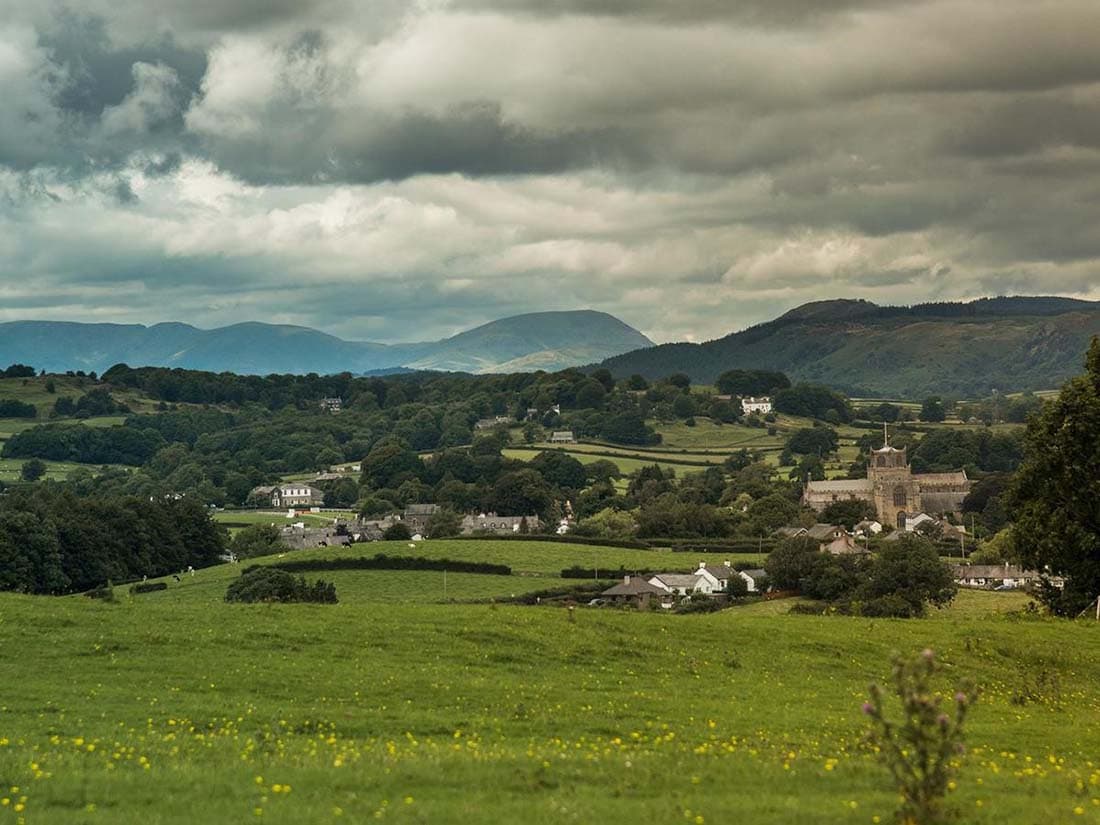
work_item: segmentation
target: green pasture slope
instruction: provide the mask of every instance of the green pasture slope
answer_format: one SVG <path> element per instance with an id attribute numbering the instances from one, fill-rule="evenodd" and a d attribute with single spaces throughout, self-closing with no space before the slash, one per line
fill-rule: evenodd
<path id="1" fill-rule="evenodd" d="M 970 747 L 953 801 L 965 823 L 1095 823 L 1100 815 L 1100 624 L 1022 618 L 1016 594 L 962 593 L 954 607 L 919 622 L 785 614 L 789 602 L 768 602 L 706 615 L 672 615 L 591 608 L 526 607 L 483 603 L 441 603 L 442 573 L 372 571 L 332 573 L 342 602 L 336 605 L 229 605 L 221 597 L 239 566 L 221 566 L 169 581 L 169 590 L 132 598 L 120 587 L 118 603 L 0 594 L 0 823 L 389 822 L 471 822 L 888 823 L 894 800 L 884 772 L 860 743 L 866 725 L 859 711 L 868 683 L 886 679 L 891 652 L 934 648 L 946 666 L 945 691 L 960 677 L 973 677 L 984 692 L 970 724 Z M 417 545 L 415 554 L 502 558 L 534 576 L 446 576 L 456 599 L 544 587 L 563 558 L 628 551 L 526 542 L 428 542 Z M 395 543 L 367 548 L 397 552 Z"/>

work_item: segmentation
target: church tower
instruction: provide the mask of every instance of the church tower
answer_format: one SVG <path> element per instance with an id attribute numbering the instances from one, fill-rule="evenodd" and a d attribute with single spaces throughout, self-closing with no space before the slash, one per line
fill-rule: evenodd
<path id="1" fill-rule="evenodd" d="M 903 530 L 909 514 L 918 514 L 922 510 L 920 486 L 912 474 L 904 448 L 898 449 L 889 444 L 887 426 L 884 422 L 884 446 L 871 452 L 868 468 L 868 479 L 872 485 L 872 499 L 880 522 Z"/>

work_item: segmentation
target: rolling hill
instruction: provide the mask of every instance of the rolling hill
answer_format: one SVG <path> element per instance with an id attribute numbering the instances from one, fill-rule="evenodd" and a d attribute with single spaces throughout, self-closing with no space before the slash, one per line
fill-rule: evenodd
<path id="1" fill-rule="evenodd" d="M 526 314 L 498 320 L 440 341 L 394 345 L 348 341 L 305 327 L 248 322 L 205 331 L 183 323 L 161 323 L 154 326 L 33 321 L 0 323 L 0 363 L 22 362 L 52 372 L 78 370 L 102 372 L 118 362 L 136 366 L 162 366 L 244 374 L 374 372 L 407 368 L 486 373 L 560 369 L 589 363 L 653 343 L 644 335 L 608 314 L 588 310 Z"/>
<path id="2" fill-rule="evenodd" d="M 1055 297 L 1002 297 L 959 303 L 924 304 L 911 307 L 879 306 L 864 300 L 834 300 L 805 304 L 772 321 L 702 344 L 675 343 L 657 346 L 610 358 L 601 363 L 619 377 L 637 373 L 651 379 L 683 371 L 697 383 L 710 383 L 725 370 L 739 368 L 782 370 L 794 380 L 826 384 L 855 396 L 917 399 L 932 394 L 965 397 L 986 396 L 993 391 L 1008 392 L 1053 388 L 1082 370 L 1084 353 L 1092 336 L 1100 334 L 1100 303 Z"/>

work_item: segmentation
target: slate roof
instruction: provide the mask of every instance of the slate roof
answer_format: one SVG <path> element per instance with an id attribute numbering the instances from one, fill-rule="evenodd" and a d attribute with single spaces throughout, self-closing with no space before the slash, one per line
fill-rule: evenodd
<path id="1" fill-rule="evenodd" d="M 645 594 L 666 595 L 667 592 L 656 586 L 651 584 L 642 577 L 631 577 L 629 582 L 621 582 L 609 588 L 600 594 L 604 596 L 632 596 Z"/>

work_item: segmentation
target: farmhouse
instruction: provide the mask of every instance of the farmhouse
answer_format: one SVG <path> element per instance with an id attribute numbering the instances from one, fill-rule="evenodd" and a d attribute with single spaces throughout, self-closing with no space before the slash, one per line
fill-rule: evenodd
<path id="1" fill-rule="evenodd" d="M 653 597 L 665 601 L 669 595 L 667 590 L 649 583 L 643 579 L 626 575 L 621 582 L 602 592 L 601 596 L 605 597 L 616 603 L 629 603 L 642 608 L 647 607 Z"/>
<path id="2" fill-rule="evenodd" d="M 332 413 L 339 413 L 342 409 L 342 399 L 338 397 L 326 397 L 321 399 L 320 406 L 322 410 Z"/>
<path id="3" fill-rule="evenodd" d="M 405 509 L 403 515 L 403 520 L 408 526 L 411 532 L 416 533 L 424 533 L 432 516 L 439 512 L 440 506 L 431 502 L 430 504 L 409 504 Z"/>
<path id="4" fill-rule="evenodd" d="M 273 488 L 271 495 L 271 505 L 276 508 L 313 507 L 323 505 L 324 492 L 303 482 L 278 485 Z"/>
<path id="5" fill-rule="evenodd" d="M 954 576 L 957 583 L 963 586 L 969 587 L 993 589 L 998 587 L 1013 588 L 1023 587 L 1037 583 L 1040 577 L 1038 572 L 1026 570 L 1007 564 L 1002 565 L 959 565 L 954 567 Z"/>
<path id="6" fill-rule="evenodd" d="M 461 524 L 461 531 L 464 536 L 475 533 L 491 533 L 499 535 L 508 535 L 529 532 L 536 532 L 541 524 L 536 514 L 521 516 L 502 516 L 492 512 L 475 515 L 468 515 L 463 518 Z"/>
<path id="7" fill-rule="evenodd" d="M 688 596 L 696 594 L 705 595 L 710 595 L 719 590 L 712 578 L 695 573 L 688 574 L 663 573 L 652 576 L 647 582 L 661 589 L 665 592 L 673 595 Z"/>
<path id="8" fill-rule="evenodd" d="M 576 443 L 576 440 L 573 431 L 554 431 L 550 438 L 550 443 Z"/>
<path id="9" fill-rule="evenodd" d="M 757 414 L 767 414 L 773 412 L 773 405 L 770 397 L 747 397 L 741 399 L 741 404 L 742 410 L 745 415 L 756 413 Z"/>
<path id="10" fill-rule="evenodd" d="M 889 446 L 888 435 L 884 435 L 884 447 L 871 452 L 867 479 L 812 481 L 807 482 L 803 495 L 803 504 L 820 512 L 834 502 L 848 500 L 862 500 L 874 505 L 878 521 L 905 530 L 910 519 L 922 512 L 941 514 L 961 512 L 963 501 L 970 491 L 971 483 L 964 471 L 947 473 L 913 474 L 904 450 Z"/>
<path id="11" fill-rule="evenodd" d="M 762 592 L 766 587 L 767 574 L 765 570 L 760 569 L 741 570 L 738 575 L 746 584 L 749 593 Z"/>

